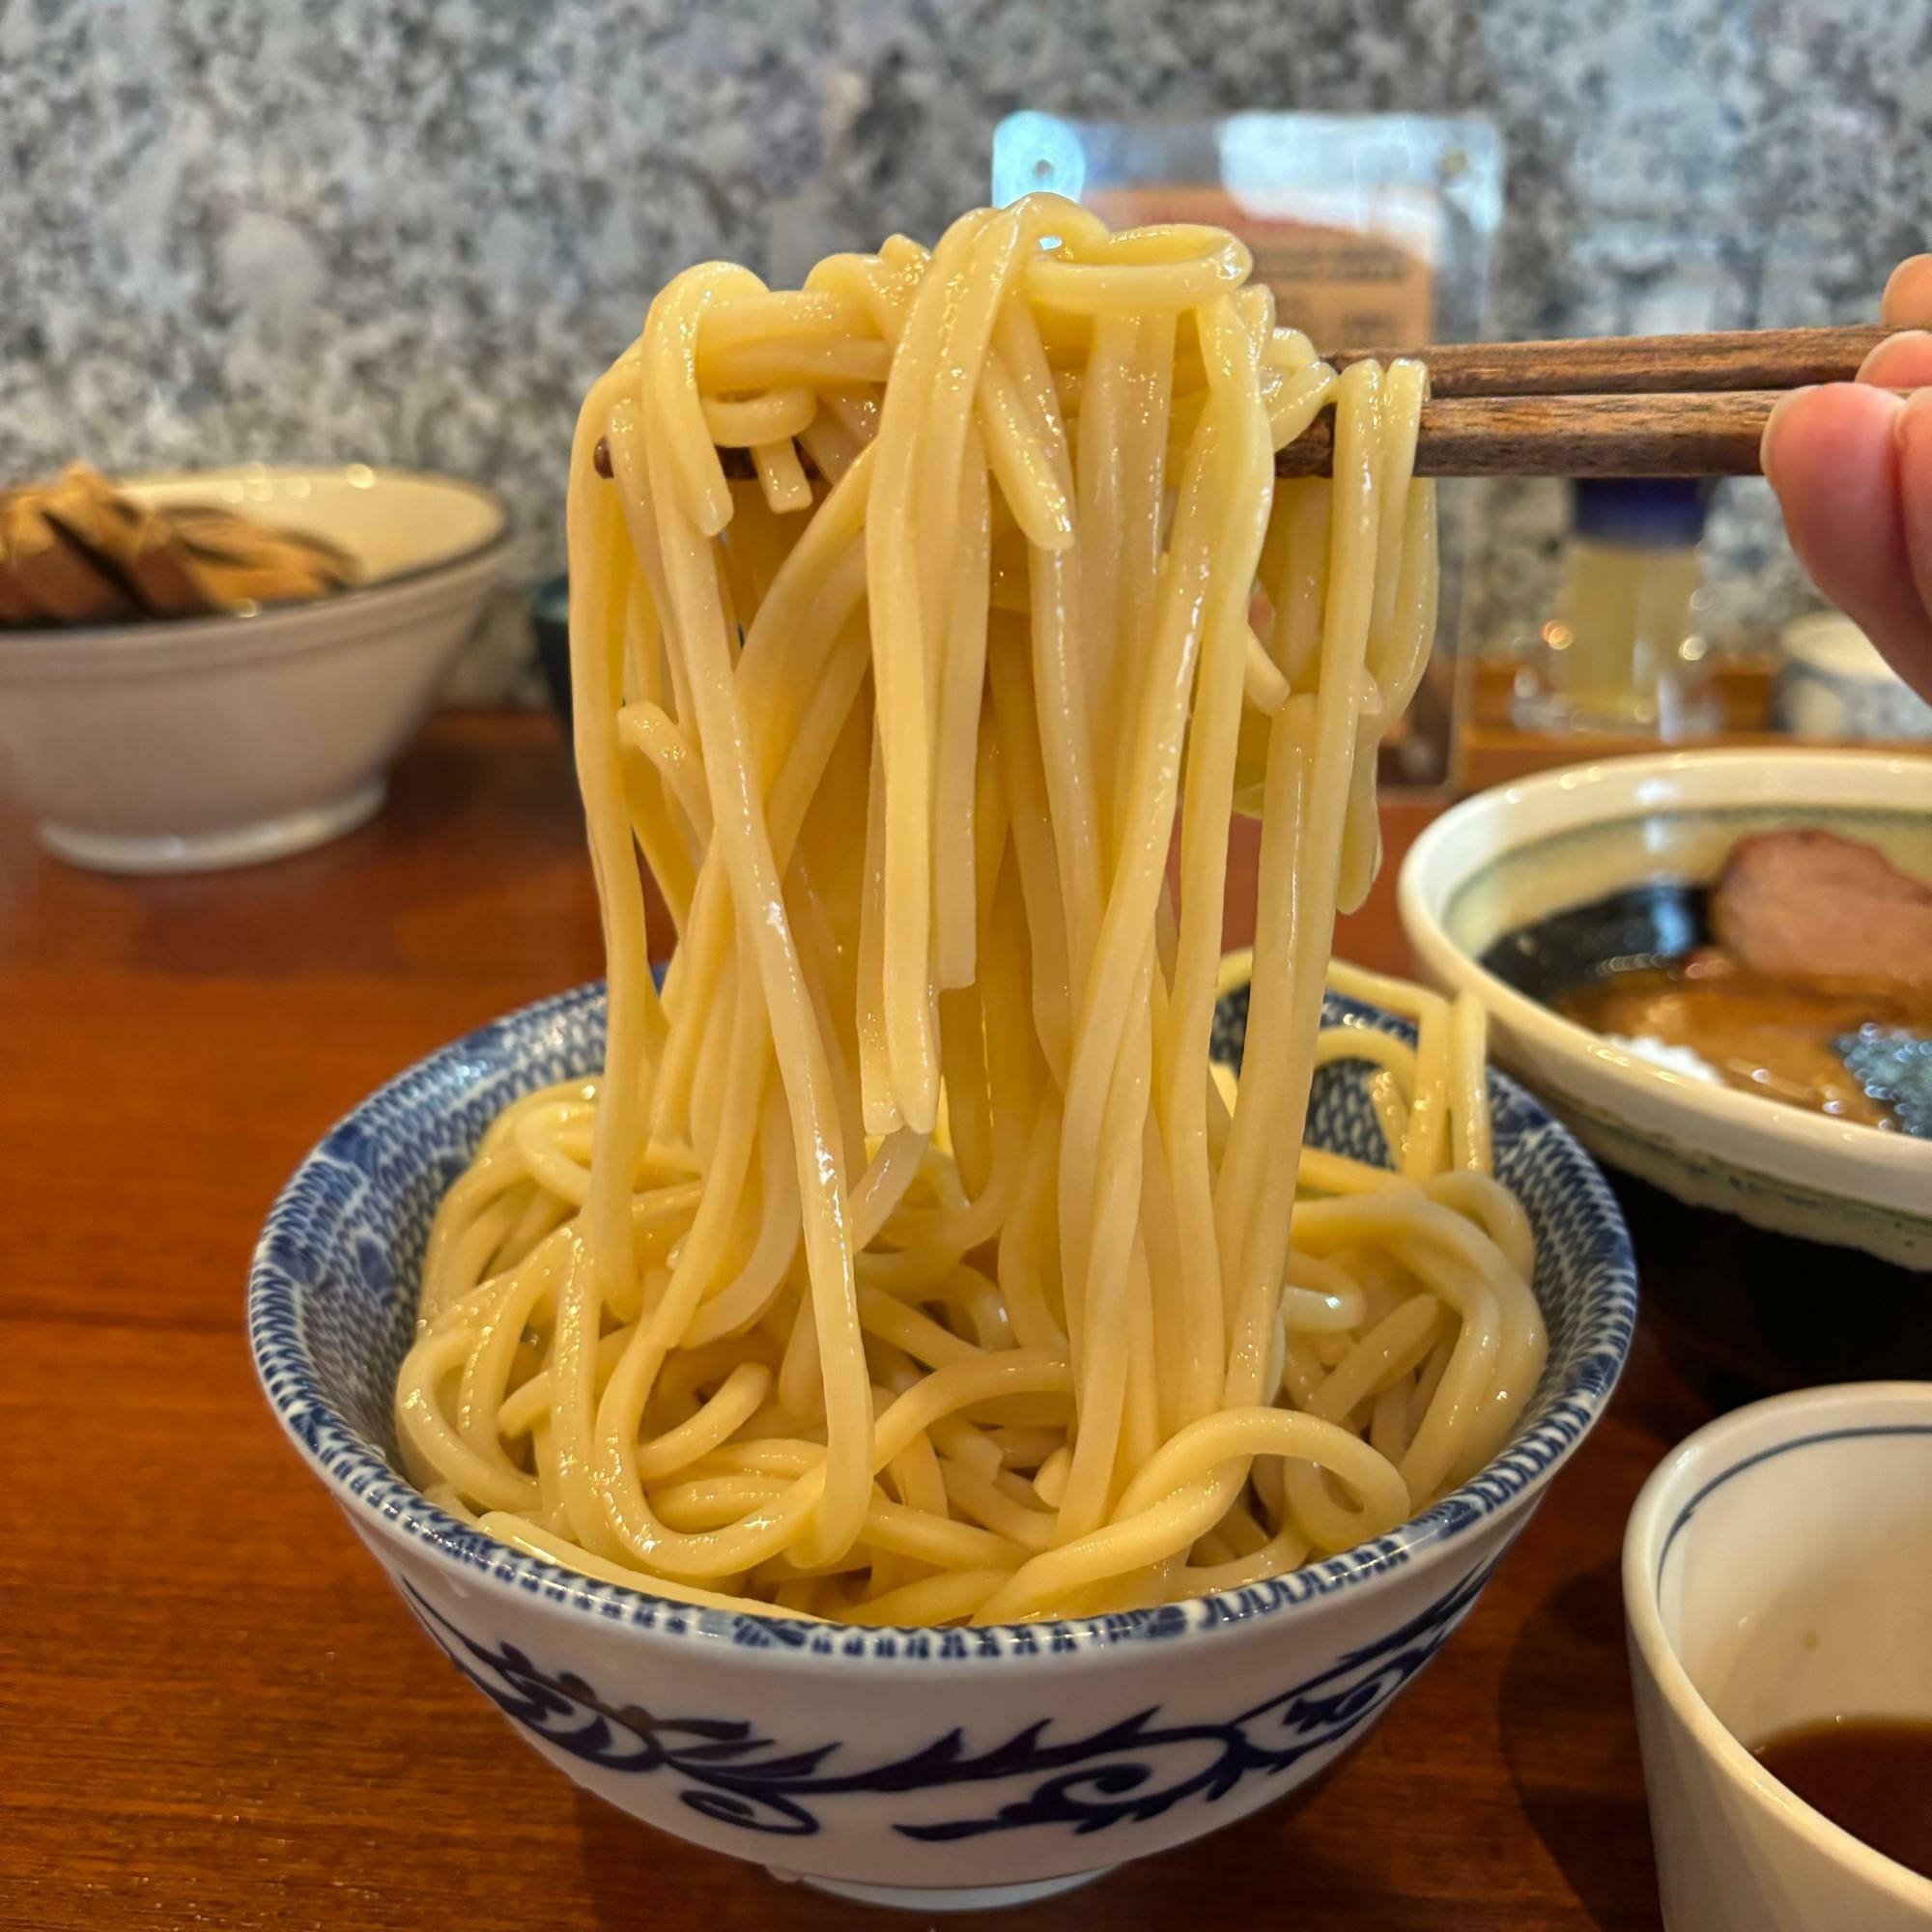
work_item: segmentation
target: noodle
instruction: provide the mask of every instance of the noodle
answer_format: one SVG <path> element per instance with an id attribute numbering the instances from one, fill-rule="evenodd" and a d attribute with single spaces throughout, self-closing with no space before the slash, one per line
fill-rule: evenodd
<path id="1" fill-rule="evenodd" d="M 419 1331 L 396 1382 L 403 1453 L 425 1489 L 519 1549 L 685 1602 L 868 1623 L 996 1621 L 1118 1609 L 1254 1582 L 1391 1528 L 1495 1453 L 1539 1377 L 1545 1347 L 1523 1210 L 1493 1179 L 1481 1009 L 1328 963 L 1336 910 L 1360 903 L 1378 864 L 1375 754 L 1418 680 L 1435 621 L 1434 487 L 1411 474 L 1425 373 L 1413 363 L 1330 369 L 1274 312 L 1233 237 L 1193 226 L 1121 231 L 1045 196 L 962 216 L 929 252 L 904 240 L 821 263 L 797 293 L 718 264 L 678 275 L 582 411 L 568 500 L 576 751 L 609 958 L 609 1035 L 603 1073 L 514 1102 L 440 1206 L 425 1258 Z M 1315 1071 L 1362 1060 L 1387 1166 L 1301 1146 Z M 1261 811 L 1260 919 L 1251 959 L 1219 957 L 1229 823 L 1236 809 Z M 1334 479 L 1275 484 L 1272 451 L 1334 408 Z M 1208 1061 L 1216 996 L 1236 979 L 1250 989 L 1245 1066 L 1237 1088 Z M 1414 1046 L 1357 1025 L 1321 1027 L 1323 983 L 1415 1015 Z M 639 856 L 662 886 L 678 940 L 661 995 L 650 974 Z"/>

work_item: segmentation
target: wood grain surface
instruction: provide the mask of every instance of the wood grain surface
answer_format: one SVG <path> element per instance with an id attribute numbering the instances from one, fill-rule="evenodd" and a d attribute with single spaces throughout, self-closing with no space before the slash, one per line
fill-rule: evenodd
<path id="1" fill-rule="evenodd" d="M 0 1926 L 12 1928 L 467 1928 L 799 1932 L 890 1921 L 652 1833 L 582 1795 L 540 1761 L 432 1650 L 269 1415 L 242 1333 L 243 1276 L 256 1231 L 280 1181 L 337 1116 L 406 1063 L 487 1018 L 600 971 L 597 919 L 565 751 L 548 718 L 440 719 L 402 763 L 386 811 L 346 841 L 279 866 L 185 880 L 112 880 L 69 870 L 39 852 L 18 816 L 0 816 L 0 1187 L 9 1236 L 0 1277 L 0 1431 L 11 1475 L 0 1553 Z M 1709 1412 L 1674 1374 L 1647 1323 L 1613 1408 L 1520 1539 L 1475 1614 L 1361 1747 L 1306 1797 L 1065 1899 L 990 1919 L 998 1928 L 1336 1925 L 1383 1929 L 1651 1928 L 1659 1923 L 1624 1654 L 1616 1558 L 1626 1511 L 1661 1453 Z M 1385 808 L 1389 858 L 1370 907 L 1344 925 L 1343 950 L 1380 968 L 1406 964 L 1392 911 L 1395 864 L 1433 808 L 1400 801 Z M 1230 937 L 1252 917 L 1235 890 Z"/>
<path id="2" fill-rule="evenodd" d="M 1761 390 L 1701 393 L 1472 396 L 1431 399 L 1421 409 L 1414 469 L 1422 476 L 1691 477 L 1758 474 L 1762 433 L 1779 393 Z M 1303 434 L 1275 452 L 1276 473 L 1285 476 L 1329 474 L 1333 465 L 1333 420 L 1325 412 Z"/>
<path id="3" fill-rule="evenodd" d="M 1400 350 L 1368 347 L 1328 355 L 1337 367 L 1360 359 L 1420 358 L 1428 364 L 1433 396 L 1556 395 L 1778 389 L 1855 378 L 1867 355 L 1891 333 L 1883 324 L 1659 335 L 1462 343 Z"/>

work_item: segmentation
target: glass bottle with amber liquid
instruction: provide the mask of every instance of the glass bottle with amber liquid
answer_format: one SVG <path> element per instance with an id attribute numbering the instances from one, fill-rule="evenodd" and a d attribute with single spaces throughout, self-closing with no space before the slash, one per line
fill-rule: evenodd
<path id="1" fill-rule="evenodd" d="M 1713 485 L 1703 478 L 1582 479 L 1574 483 L 1571 535 L 1555 605 L 1532 644 L 1528 677 L 1519 677 L 1518 721 L 1538 727 L 1674 738 L 1712 728 L 1703 670 L 1704 643 L 1698 630 L 1703 533 Z"/>

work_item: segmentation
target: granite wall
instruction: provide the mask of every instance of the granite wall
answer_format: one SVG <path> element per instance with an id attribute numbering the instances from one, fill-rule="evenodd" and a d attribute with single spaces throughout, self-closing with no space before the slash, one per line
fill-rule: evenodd
<path id="1" fill-rule="evenodd" d="M 0 0 L 0 479 L 86 456 L 106 468 L 348 456 L 443 469 L 495 483 L 516 502 L 530 576 L 560 555 L 560 475 L 575 404 L 589 379 L 636 330 L 652 288 L 691 259 L 724 253 L 784 279 L 821 253 L 902 229 L 924 236 L 987 190 L 991 128 L 1022 105 L 1091 117 L 1202 116 L 1244 106 L 1486 113 L 1502 128 L 1509 170 L 1493 327 L 1501 333 L 1793 323 L 1866 316 L 1889 265 L 1932 231 L 1932 0 L 1627 0 L 1615 10 L 1532 0 L 1100 1 L 1078 9 L 1042 0 L 716 0 L 703 5 L 395 0 Z M 1489 645 L 1537 618 L 1561 522 L 1553 487 L 1511 486 L 1487 493 L 1468 635 Z M 1722 642 L 1763 636 L 1803 593 L 1761 486 L 1731 486 L 1716 519 L 1712 631 Z M 468 669 L 472 694 L 512 683 L 520 641 L 503 630 Z"/>

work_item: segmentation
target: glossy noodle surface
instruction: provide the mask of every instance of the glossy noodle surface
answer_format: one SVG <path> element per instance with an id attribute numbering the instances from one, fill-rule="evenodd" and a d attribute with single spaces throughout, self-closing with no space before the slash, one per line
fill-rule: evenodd
<path id="1" fill-rule="evenodd" d="M 1545 1348 L 1524 1215 L 1492 1177 L 1480 1011 L 1338 968 L 1333 982 L 1417 1017 L 1418 1043 L 1319 1026 L 1335 914 L 1366 894 L 1378 860 L 1375 751 L 1415 689 L 1435 620 L 1435 502 L 1410 471 L 1426 372 L 1413 363 L 1331 370 L 1275 314 L 1233 237 L 1187 226 L 1112 233 L 1068 202 L 1039 197 L 960 217 L 931 250 L 903 239 L 820 263 L 795 292 L 721 264 L 678 275 L 582 411 L 568 495 L 576 752 L 610 959 L 610 1048 L 601 1078 L 526 1097 L 497 1120 L 439 1214 L 396 1405 L 407 1458 L 429 1493 L 522 1549 L 681 1600 L 861 1622 L 1006 1621 L 1145 1605 L 1261 1578 L 1389 1529 L 1495 1453 L 1538 1378 Z M 1261 813 L 1260 908 L 1243 1079 L 1234 1102 L 1209 1071 L 1229 818 Z M 1367 1052 L 1390 1170 L 1297 1148 L 1317 1065 Z M 1334 479 L 1276 483 L 1272 452 L 1332 405 Z M 662 995 L 650 976 L 640 857 L 677 924 Z"/>

